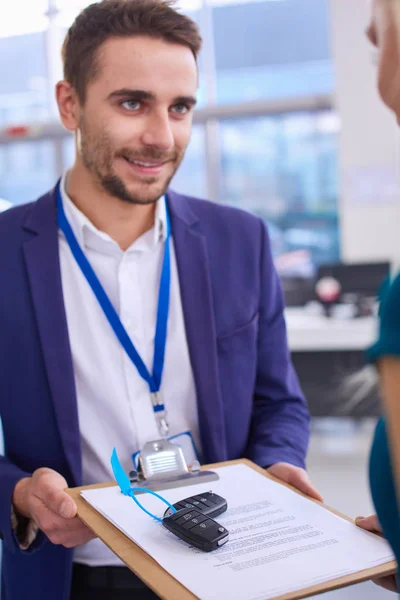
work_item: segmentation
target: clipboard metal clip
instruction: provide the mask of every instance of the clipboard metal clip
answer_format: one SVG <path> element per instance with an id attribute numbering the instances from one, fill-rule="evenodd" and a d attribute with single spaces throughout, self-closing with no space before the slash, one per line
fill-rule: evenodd
<path id="1" fill-rule="evenodd" d="M 219 479 L 218 474 L 210 470 L 200 471 L 200 462 L 196 461 L 189 467 L 186 462 L 182 449 L 168 440 L 161 439 L 147 442 L 139 454 L 138 471 L 130 471 L 129 478 L 121 467 L 115 448 L 111 460 L 114 475 L 123 493 L 126 493 L 127 489 L 132 489 L 139 487 L 156 491 L 167 489 L 183 487 L 198 484 L 208 483 Z"/>

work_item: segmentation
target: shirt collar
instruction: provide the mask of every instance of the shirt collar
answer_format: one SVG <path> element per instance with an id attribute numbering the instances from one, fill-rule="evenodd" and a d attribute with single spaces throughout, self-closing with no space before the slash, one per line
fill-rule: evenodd
<path id="1" fill-rule="evenodd" d="M 93 247 L 93 242 L 97 248 L 100 244 L 103 249 L 107 247 L 116 247 L 122 252 L 116 242 L 106 233 L 98 229 L 74 203 L 68 195 L 66 189 L 66 184 L 67 172 L 65 172 L 62 177 L 60 185 L 61 198 L 66 216 L 81 248 L 89 247 Z M 131 245 L 126 251 L 137 250 L 151 250 L 156 248 L 159 243 L 164 243 L 167 236 L 167 225 L 166 202 L 165 197 L 161 197 L 156 204 L 155 220 L 153 228 L 146 232 Z"/>

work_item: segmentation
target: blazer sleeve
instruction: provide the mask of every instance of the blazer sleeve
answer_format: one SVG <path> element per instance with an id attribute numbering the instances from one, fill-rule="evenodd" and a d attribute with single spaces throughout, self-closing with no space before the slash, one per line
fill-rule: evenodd
<path id="1" fill-rule="evenodd" d="M 31 474 L 20 469 L 16 466 L 5 456 L 0 456 L 0 536 L 6 548 L 14 552 L 21 552 L 30 553 L 39 550 L 42 546 L 46 539 L 45 535 L 39 530 L 37 535 L 28 548 L 24 549 L 24 544 L 21 545 L 21 540 L 17 534 L 17 528 L 13 525 L 12 512 L 12 502 L 13 490 L 20 479 L 31 476 Z"/>
<path id="2" fill-rule="evenodd" d="M 261 236 L 260 283 L 260 296 L 257 371 L 253 407 L 252 422 L 247 452 L 248 457 L 259 465 L 266 466 L 283 461 L 304 468 L 309 439 L 309 431 L 310 417 L 306 402 L 301 390 L 289 353 L 284 315 L 284 299 L 279 278 L 274 266 L 267 229 L 264 223 L 260 221 Z"/>

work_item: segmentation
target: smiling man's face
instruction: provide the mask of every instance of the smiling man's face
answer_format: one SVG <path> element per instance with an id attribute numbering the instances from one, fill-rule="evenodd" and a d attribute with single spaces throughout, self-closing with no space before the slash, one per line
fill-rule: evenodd
<path id="1" fill-rule="evenodd" d="M 80 106 L 77 131 L 77 158 L 109 194 L 124 201 L 141 204 L 153 203 L 165 193 L 170 181 L 181 163 L 190 138 L 198 77 L 196 61 L 190 49 L 185 46 L 147 37 L 113 38 L 104 43 L 99 50 L 99 71 L 94 80 L 88 84 L 84 104 Z"/>

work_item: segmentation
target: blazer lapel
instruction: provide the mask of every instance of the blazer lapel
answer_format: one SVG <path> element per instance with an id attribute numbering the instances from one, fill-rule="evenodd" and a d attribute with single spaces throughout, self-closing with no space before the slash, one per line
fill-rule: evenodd
<path id="1" fill-rule="evenodd" d="M 188 346 L 196 385 L 199 421 L 204 458 L 206 462 L 214 462 L 226 460 L 226 451 L 223 406 L 219 380 L 217 357 L 216 335 L 210 274 L 206 240 L 200 229 L 198 219 L 189 206 L 185 198 L 173 192 L 169 192 L 167 198 L 171 216 L 171 224 L 176 256 Z"/>
<path id="2" fill-rule="evenodd" d="M 55 196 L 55 191 L 37 200 L 23 227 L 34 234 L 24 244 L 24 254 L 45 365 L 60 435 L 65 453 L 75 484 L 79 485 L 81 481 L 81 451 L 73 368 L 63 296 L 59 259 Z M 219 381 L 214 313 L 206 239 L 201 232 L 199 220 L 188 205 L 185 198 L 170 191 L 167 197 L 170 210 L 172 230 L 179 276 L 187 339 L 196 386 L 200 431 L 205 462 L 226 461 L 226 450 L 223 405 Z"/>
<path id="3" fill-rule="evenodd" d="M 42 350 L 50 391 L 54 404 L 59 433 L 70 470 L 75 484 L 79 485 L 81 481 L 81 452 L 74 375 L 63 296 L 59 259 L 58 232 L 56 217 L 55 190 L 39 199 L 35 204 L 24 225 L 25 229 L 35 234 L 26 241 L 23 249 Z"/>

